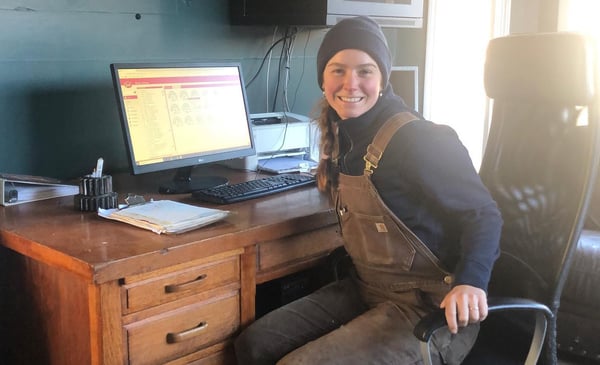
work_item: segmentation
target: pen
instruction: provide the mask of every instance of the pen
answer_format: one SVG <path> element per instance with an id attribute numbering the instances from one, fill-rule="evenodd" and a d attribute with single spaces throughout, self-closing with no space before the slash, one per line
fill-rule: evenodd
<path id="1" fill-rule="evenodd" d="M 98 177 L 96 178 L 102 177 L 103 163 L 103 158 L 98 158 L 96 168 L 93 174 L 93 177 Z"/>

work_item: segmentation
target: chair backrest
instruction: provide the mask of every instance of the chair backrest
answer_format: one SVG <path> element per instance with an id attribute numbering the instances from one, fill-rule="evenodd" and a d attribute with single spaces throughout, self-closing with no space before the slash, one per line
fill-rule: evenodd
<path id="1" fill-rule="evenodd" d="M 494 268 L 489 290 L 491 295 L 526 297 L 544 303 L 556 314 L 560 301 L 560 295 L 583 224 L 599 160 L 598 60 L 593 42 L 578 33 L 547 33 L 513 35 L 492 40 L 489 44 L 485 69 L 485 86 L 488 96 L 493 99 L 493 110 L 489 136 L 480 171 L 482 179 L 499 205 L 504 221 L 501 242 L 501 254 Z M 550 323 L 548 330 L 549 352 L 555 352 L 555 323 Z"/>

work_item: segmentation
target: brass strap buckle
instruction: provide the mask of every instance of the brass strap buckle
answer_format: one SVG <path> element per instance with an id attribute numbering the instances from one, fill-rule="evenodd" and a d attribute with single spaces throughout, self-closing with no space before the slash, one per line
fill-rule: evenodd
<path id="1" fill-rule="evenodd" d="M 372 169 L 376 169 L 378 167 L 378 163 L 382 156 L 383 152 L 377 148 L 373 144 L 369 144 L 367 148 L 367 152 L 363 158 L 365 162 L 365 171 L 364 169 L 365 174 L 371 175 L 373 173 Z"/>

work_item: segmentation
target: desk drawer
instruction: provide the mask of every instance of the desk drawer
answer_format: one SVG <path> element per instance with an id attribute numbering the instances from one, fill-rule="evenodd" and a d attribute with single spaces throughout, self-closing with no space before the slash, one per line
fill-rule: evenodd
<path id="1" fill-rule="evenodd" d="M 288 267 L 319 256 L 323 256 L 335 248 L 343 244 L 337 230 L 337 225 L 333 225 L 328 227 L 272 241 L 265 242 L 258 244 L 258 274 L 282 267 Z"/>
<path id="2" fill-rule="evenodd" d="M 202 350 L 179 358 L 164 364 L 165 365 L 233 365 L 237 364 L 234 353 L 233 347 L 230 340 L 225 342 L 221 343 Z"/>
<path id="3" fill-rule="evenodd" d="M 147 365 L 164 363 L 194 352 L 211 345 L 222 341 L 236 332 L 240 325 L 240 300 L 238 291 L 232 291 L 204 301 L 192 304 L 167 312 L 159 314 L 125 326 L 127 338 L 130 365 L 143 364 Z"/>
<path id="4" fill-rule="evenodd" d="M 240 275 L 240 266 L 239 257 L 238 255 L 221 260 L 202 265 L 187 268 L 163 275 L 137 282 L 124 285 L 125 295 L 125 312 L 130 313 L 161 304 L 172 301 L 220 286 L 239 281 Z"/>

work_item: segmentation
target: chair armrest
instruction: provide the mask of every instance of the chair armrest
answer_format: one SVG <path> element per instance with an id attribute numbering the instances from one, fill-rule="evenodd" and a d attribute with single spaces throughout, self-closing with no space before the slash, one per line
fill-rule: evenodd
<path id="1" fill-rule="evenodd" d="M 508 311 L 533 311 L 536 315 L 534 334 L 528 355 L 525 364 L 536 364 L 543 345 L 548 320 L 553 317 L 551 310 L 545 305 L 532 300 L 522 298 L 502 297 L 490 297 L 488 300 L 488 313 Z M 421 349 L 424 360 L 424 364 L 431 364 L 431 357 L 429 347 L 429 342 L 434 332 L 439 329 L 447 325 L 445 317 L 445 313 L 443 309 L 439 309 L 423 317 L 415 327 L 412 334 L 422 342 Z"/>
<path id="2" fill-rule="evenodd" d="M 547 318 L 552 318 L 552 313 L 548 307 L 542 304 L 529 299 L 508 297 L 490 297 L 488 300 L 488 313 L 498 312 L 512 310 L 522 310 L 541 311 Z M 420 341 L 427 342 L 435 331 L 440 328 L 446 326 L 445 314 L 443 309 L 439 309 L 423 317 L 415 327 L 413 333 Z"/>

